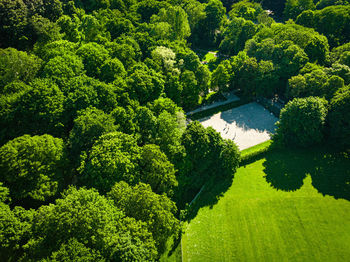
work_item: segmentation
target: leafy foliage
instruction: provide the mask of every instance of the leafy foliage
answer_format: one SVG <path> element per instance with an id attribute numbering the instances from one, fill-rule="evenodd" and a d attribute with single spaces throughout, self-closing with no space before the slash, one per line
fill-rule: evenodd
<path id="1" fill-rule="evenodd" d="M 101 136 L 94 144 L 92 148 L 89 152 L 86 160 L 82 160 L 80 171 L 81 173 L 80 184 L 95 188 L 104 193 L 109 191 L 116 182 L 123 180 L 131 184 L 133 184 L 139 181 L 140 177 L 138 162 L 140 157 L 140 149 L 137 144 L 135 138 L 129 135 L 119 132 L 112 132 Z"/>
<path id="2" fill-rule="evenodd" d="M 350 130 L 349 113 L 350 112 L 349 108 L 350 90 L 348 86 L 344 88 L 338 90 L 338 91 L 332 99 L 330 103 L 330 107 L 329 112 L 328 119 L 330 127 L 331 138 L 334 142 L 334 145 L 342 149 L 349 149 L 350 147 L 349 134 Z"/>
<path id="3" fill-rule="evenodd" d="M 296 98 L 289 102 L 281 111 L 280 116 L 280 120 L 277 124 L 276 134 L 274 138 L 276 141 L 285 145 L 297 147 L 305 147 L 319 143 L 323 140 L 323 134 L 327 111 L 327 102 L 323 99 L 315 97 L 310 97 L 306 98 Z"/>
<path id="4" fill-rule="evenodd" d="M 164 251 L 166 240 L 172 235 L 177 234 L 180 228 L 179 222 L 174 215 L 177 210 L 175 204 L 165 195 L 158 195 L 152 191 L 150 186 L 145 184 L 141 183 L 133 187 L 122 181 L 123 182 L 116 183 L 108 194 L 109 198 L 113 200 L 115 205 L 119 208 L 124 211 L 126 215 L 142 221 L 146 223 L 147 229 L 151 232 L 153 237 L 156 241 L 159 252 Z"/>
<path id="5" fill-rule="evenodd" d="M 66 165 L 65 145 L 61 139 L 53 137 L 49 135 L 35 136 L 24 135 L 8 142 L 0 148 L 0 159 L 1 181 L 10 189 L 11 197 L 16 203 L 21 203 L 20 201 L 28 200 L 28 204 L 31 200 L 38 201 L 46 201 L 55 196 L 61 189 L 64 178 Z"/>
<path id="6" fill-rule="evenodd" d="M 92 255 L 99 259 L 98 251 L 106 260 L 118 261 L 153 260 L 157 254 L 152 236 L 145 228 L 145 224 L 125 216 L 123 212 L 114 207 L 113 204 L 104 197 L 99 195 L 95 190 L 69 188 L 64 194 L 62 199 L 57 199 L 55 204 L 47 206 L 41 206 L 34 216 L 32 229 L 34 238 L 29 242 L 27 247 L 30 251 L 29 256 L 33 259 L 37 259 L 44 258 L 52 254 L 52 258 L 63 255 L 67 252 L 74 252 L 74 255 L 79 257 L 88 251 L 88 258 Z M 67 244 L 72 242 L 76 245 L 67 248 Z M 77 242 L 83 243 L 83 246 Z"/>

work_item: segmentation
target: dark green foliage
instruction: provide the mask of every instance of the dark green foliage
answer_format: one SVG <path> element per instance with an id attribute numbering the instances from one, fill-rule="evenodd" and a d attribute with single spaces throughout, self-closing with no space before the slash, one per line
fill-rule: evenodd
<path id="1" fill-rule="evenodd" d="M 198 103 L 199 95 L 201 90 L 200 89 L 198 85 L 198 82 L 193 72 L 188 70 L 185 70 L 181 75 L 180 80 L 183 86 L 182 96 L 181 101 L 182 99 L 181 103 L 185 110 L 187 110 L 195 107 Z"/>
<path id="2" fill-rule="evenodd" d="M 42 61 L 34 55 L 29 55 L 25 52 L 19 51 L 13 48 L 9 48 L 5 49 L 0 49 L 0 88 L 11 82 L 17 80 L 23 81 L 27 83 L 34 79 L 41 66 Z"/>
<path id="3" fill-rule="evenodd" d="M 141 104 L 145 104 L 158 98 L 162 92 L 164 88 L 164 83 L 163 76 L 152 69 L 150 69 L 146 66 L 143 65 L 139 66 L 135 66 L 132 72 L 128 78 L 127 82 L 131 95 L 131 97 L 137 99 Z"/>
<path id="4" fill-rule="evenodd" d="M 147 228 L 152 234 L 158 248 L 159 253 L 163 253 L 166 242 L 169 237 L 177 234 L 180 228 L 180 224 L 174 215 L 177 210 L 175 203 L 170 200 L 166 195 L 159 195 L 151 191 L 151 186 L 141 183 L 133 187 L 122 181 L 123 182 L 116 183 L 108 194 L 108 197 L 112 199 L 117 207 L 124 211 L 126 215 L 142 221 L 147 224 Z"/>
<path id="5" fill-rule="evenodd" d="M 0 182 L 0 202 L 2 202 L 6 203 L 11 201 L 10 197 L 9 196 L 10 193 L 8 188 L 4 186 L 2 182 Z"/>
<path id="6" fill-rule="evenodd" d="M 63 89 L 67 97 L 65 104 L 66 117 L 67 117 L 70 124 L 76 117 L 78 111 L 85 109 L 92 106 L 104 111 L 106 113 L 110 113 L 117 105 L 117 87 L 111 84 L 107 84 L 99 81 L 93 78 L 88 77 L 84 76 L 80 76 L 71 79 Z"/>
<path id="7" fill-rule="evenodd" d="M 233 4 L 229 13 L 230 17 L 232 18 L 237 17 L 241 17 L 247 20 L 251 20 L 255 22 L 258 20 L 258 16 L 262 13 L 263 13 L 263 10 L 260 4 L 253 1 L 245 0 L 243 1 L 237 1 L 239 2 Z"/>
<path id="8" fill-rule="evenodd" d="M 101 136 L 95 143 L 89 152 L 87 158 L 82 160 L 80 170 L 81 174 L 79 178 L 80 184 L 95 188 L 104 193 L 109 191 L 116 182 L 123 180 L 131 184 L 137 183 L 140 178 L 139 168 L 138 164 L 140 157 L 140 149 L 138 146 L 134 137 L 120 132 L 113 132 Z"/>
<path id="9" fill-rule="evenodd" d="M 97 77 L 100 75 L 102 66 L 109 57 L 109 54 L 107 50 L 102 46 L 96 43 L 91 42 L 91 43 L 84 44 L 77 50 L 77 54 L 83 59 L 83 61 L 87 75 L 93 77 Z"/>
<path id="10" fill-rule="evenodd" d="M 106 82 L 112 82 L 119 77 L 123 78 L 126 76 L 126 72 L 124 66 L 119 59 L 116 58 L 105 61 L 101 68 L 101 75 L 100 79 Z"/>
<path id="11" fill-rule="evenodd" d="M 63 86 L 67 84 L 66 82 L 71 78 L 82 75 L 84 72 L 84 66 L 81 58 L 75 55 L 65 54 L 61 56 L 56 56 L 50 59 L 44 66 L 42 70 L 42 77 L 52 78 L 58 85 Z"/>
<path id="12" fill-rule="evenodd" d="M 322 9 L 328 6 L 339 5 L 345 5 L 350 4 L 349 0 L 319 0 L 316 5 L 317 10 L 318 9 Z"/>
<path id="13" fill-rule="evenodd" d="M 69 138 L 69 143 L 71 154 L 75 159 L 84 151 L 89 150 L 97 139 L 103 134 L 111 132 L 116 131 L 116 127 L 114 124 L 114 120 L 112 116 L 106 114 L 101 110 L 92 107 L 86 109 L 79 112 L 77 117 L 74 121 L 74 125 L 70 133 Z"/>
<path id="14" fill-rule="evenodd" d="M 234 18 L 230 22 L 223 33 L 224 38 L 219 47 L 221 52 L 228 55 L 233 55 L 237 54 L 244 49 L 245 42 L 250 39 L 255 35 L 257 28 L 253 22 L 242 18 Z"/>
<path id="15" fill-rule="evenodd" d="M 324 35 L 328 38 L 329 43 L 331 47 L 335 47 L 346 43 L 350 41 L 350 31 L 349 27 L 350 19 L 350 5 L 348 6 L 333 6 L 327 7 L 323 9 L 312 12 L 304 12 L 300 14 L 296 20 L 297 23 L 305 26 L 314 28 L 320 33 Z"/>
<path id="16" fill-rule="evenodd" d="M 2 111 L 1 112 L 1 138 L 2 144 L 8 140 L 24 134 L 43 134 L 47 133 L 58 136 L 62 135 L 63 129 L 65 122 L 63 115 L 65 97 L 54 82 L 47 79 L 36 79 L 30 83 L 30 87 L 23 86 L 24 90 L 7 96 L 3 96 L 1 102 Z"/>
<path id="17" fill-rule="evenodd" d="M 3 48 L 11 46 L 16 46 L 20 44 L 16 42 L 20 39 L 24 32 L 25 27 L 27 23 L 27 17 L 28 11 L 27 7 L 23 1 L 24 0 L 4 0 L 0 2 L 0 47 Z"/>
<path id="18" fill-rule="evenodd" d="M 73 252 L 76 247 L 77 249 L 78 254 L 89 252 L 88 256 L 94 255 L 97 260 L 99 258 L 98 251 L 107 261 L 149 261 L 154 260 L 157 254 L 152 236 L 147 230 L 144 223 L 125 217 L 124 213 L 113 206 L 113 204 L 94 190 L 69 188 L 64 194 L 62 199 L 57 199 L 54 205 L 40 207 L 34 217 L 33 224 L 33 237 L 27 245 L 28 253 L 29 258 L 36 260 L 50 256 L 64 255 L 67 252 Z M 66 246 L 74 241 L 76 246 Z M 83 243 L 84 247 L 76 242 Z M 73 237 L 77 241 L 71 240 Z M 92 250 L 95 250 L 95 255 Z"/>
<path id="19" fill-rule="evenodd" d="M 73 262 L 93 262 L 97 261 L 98 262 L 102 262 L 106 261 L 100 254 L 99 252 L 93 249 L 87 247 L 83 244 L 74 238 L 73 238 L 67 241 L 67 244 L 63 243 L 59 249 L 60 250 L 54 251 L 50 257 L 50 258 L 42 260 L 45 262 L 62 262 L 66 261 Z"/>
<path id="20" fill-rule="evenodd" d="M 194 28 L 193 33 L 194 34 L 193 38 L 195 41 L 196 45 L 201 46 L 213 46 L 218 38 L 217 32 L 223 24 L 225 17 L 226 10 L 223 6 L 221 1 L 217 0 L 211 0 L 206 4 L 204 6 L 204 16 L 200 15 L 200 19 L 197 26 Z M 203 30 L 204 27 L 207 30 Z"/>
<path id="21" fill-rule="evenodd" d="M 181 186 L 198 190 L 209 178 L 224 178 L 233 177 L 234 174 L 239 163 L 240 155 L 238 148 L 232 141 L 223 140 L 220 135 L 220 134 L 210 127 L 206 129 L 198 122 L 194 121 L 189 124 L 182 136 L 182 143 L 185 148 L 186 154 L 184 165 L 181 171 L 181 183 L 185 184 Z"/>
<path id="22" fill-rule="evenodd" d="M 154 141 L 157 119 L 149 108 L 145 107 L 138 107 L 135 113 L 136 113 L 135 116 L 134 120 L 136 124 L 136 129 L 138 137 L 139 143 L 140 145 L 144 144 L 151 143 Z"/>
<path id="23" fill-rule="evenodd" d="M 329 112 L 328 119 L 330 127 L 330 135 L 331 139 L 336 147 L 343 149 L 349 149 L 350 147 L 350 90 L 348 86 L 344 88 L 339 90 L 338 91 L 333 98 L 330 103 L 330 107 Z"/>
<path id="24" fill-rule="evenodd" d="M 169 161 L 167 157 L 160 149 L 157 145 L 148 144 L 142 147 L 140 162 L 141 178 L 142 182 L 150 185 L 153 191 L 159 194 L 164 193 L 168 194 L 170 196 L 172 195 L 173 189 L 177 185 L 177 181 L 175 175 L 175 170 L 173 164 Z"/>
<path id="25" fill-rule="evenodd" d="M 2 202 L 0 202 L 0 257 L 1 261 L 18 261 L 19 257 L 23 251 L 22 246 L 28 241 L 30 233 L 31 223 L 32 218 L 33 214 L 32 210 L 26 210 L 20 207 L 15 207 L 15 209 L 11 211 L 10 207 Z"/>
<path id="26" fill-rule="evenodd" d="M 111 116 L 114 118 L 114 122 L 118 130 L 124 133 L 128 134 L 132 134 L 135 132 L 136 126 L 133 122 L 135 115 L 134 111 L 129 107 L 125 108 L 118 106 L 111 112 Z"/>
<path id="27" fill-rule="evenodd" d="M 11 197 L 15 202 L 30 205 L 36 201 L 46 201 L 57 195 L 62 188 L 62 184 L 65 177 L 65 171 L 67 163 L 65 150 L 65 146 L 62 140 L 58 138 L 54 138 L 50 135 L 34 136 L 24 135 L 8 142 L 0 148 L 0 165 L 1 181 L 10 189 Z"/>
<path id="28" fill-rule="evenodd" d="M 296 98 L 289 102 L 281 111 L 280 120 L 277 124 L 277 129 L 274 138 L 275 141 L 286 146 L 301 147 L 307 147 L 319 143 L 323 140 L 324 134 L 323 136 L 325 122 L 327 113 L 327 102 L 323 99 L 315 97 L 309 97 L 307 98 Z"/>
<path id="29" fill-rule="evenodd" d="M 285 7 L 283 14 L 286 20 L 291 18 L 292 19 L 296 19 L 299 14 L 306 10 L 311 10 L 315 9 L 314 1 L 312 0 L 286 0 Z"/>
<path id="30" fill-rule="evenodd" d="M 271 25 L 271 28 L 265 28 L 259 31 L 253 38 L 256 42 L 260 42 L 264 39 L 271 38 L 275 40 L 275 44 L 280 44 L 285 41 L 291 41 L 305 51 L 309 58 L 312 63 L 316 61 L 321 64 L 325 62 L 327 54 L 329 47 L 327 38 L 317 33 L 315 30 L 291 23 L 283 24 L 276 23 Z"/>

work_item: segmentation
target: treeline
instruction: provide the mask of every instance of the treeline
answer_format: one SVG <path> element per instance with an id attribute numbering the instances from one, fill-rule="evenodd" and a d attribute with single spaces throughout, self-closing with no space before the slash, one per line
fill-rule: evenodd
<path id="1" fill-rule="evenodd" d="M 347 37 L 349 9 L 346 2 L 321 1 L 295 12 L 288 6 L 302 6 L 305 2 L 243 1 L 172 1 L 99 0 L 87 1 L 49 0 L 1 0 L 0 5 L 0 234 L 0 261 L 153 261 L 159 259 L 166 249 L 169 238 L 181 234 L 180 212 L 206 182 L 221 179 L 232 179 L 239 162 L 239 150 L 231 140 L 224 140 L 213 128 L 205 128 L 197 122 L 187 123 L 184 112 L 194 108 L 211 95 L 233 90 L 248 98 L 280 96 L 287 101 L 296 98 L 282 111 L 280 125 L 277 135 L 282 143 L 307 145 L 331 138 L 342 150 L 349 147 L 349 118 L 350 48 Z M 218 48 L 220 56 L 208 65 L 203 65 L 192 48 Z M 273 18 L 279 13 L 287 19 L 294 18 L 284 23 L 276 23 Z M 282 8 L 273 17 L 265 9 Z"/>

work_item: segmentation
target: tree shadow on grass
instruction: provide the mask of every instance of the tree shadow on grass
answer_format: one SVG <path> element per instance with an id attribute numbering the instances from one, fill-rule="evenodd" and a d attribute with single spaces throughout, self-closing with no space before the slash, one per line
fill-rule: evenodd
<path id="1" fill-rule="evenodd" d="M 315 164 L 314 169 L 311 173 L 312 180 L 312 184 L 318 191 L 324 195 L 328 195 L 333 196 L 337 199 L 340 198 L 345 199 L 350 201 L 350 159 L 347 155 L 340 153 L 328 153 L 315 159 L 314 160 Z"/>
<path id="2" fill-rule="evenodd" d="M 185 220 L 189 222 L 194 218 L 195 218 L 199 210 L 203 207 L 209 206 L 211 209 L 216 204 L 217 204 L 219 200 L 224 194 L 231 186 L 233 181 L 233 175 L 232 177 L 220 178 L 213 179 L 207 182 L 204 188 L 196 200 L 187 208 L 186 213 Z"/>
<path id="3" fill-rule="evenodd" d="M 311 164 L 307 161 L 307 157 L 303 151 L 295 150 L 276 150 L 271 152 L 266 155 L 266 161 L 263 163 L 266 181 L 274 188 L 279 190 L 288 191 L 294 191 L 299 189 L 302 187 L 304 178 L 306 177 L 306 174 L 310 173 Z"/>
<path id="4" fill-rule="evenodd" d="M 277 150 L 270 152 L 266 155 L 266 161 L 263 163 L 266 181 L 275 189 L 286 191 L 294 191 L 299 189 L 303 186 L 303 181 L 307 174 L 311 174 L 312 182 L 313 187 L 317 189 L 321 194 L 350 200 L 350 156 L 343 153 L 332 151 L 324 147 L 325 148 L 301 149 L 291 149 Z"/>

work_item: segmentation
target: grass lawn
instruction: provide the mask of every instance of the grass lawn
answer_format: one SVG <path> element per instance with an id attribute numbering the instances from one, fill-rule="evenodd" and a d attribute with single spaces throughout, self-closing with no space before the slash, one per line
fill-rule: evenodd
<path id="1" fill-rule="evenodd" d="M 325 149 L 314 149 L 312 150 L 274 150 L 269 152 L 261 159 L 253 163 L 239 168 L 232 182 L 219 182 L 214 184 L 201 194 L 191 219 L 187 223 L 186 231 L 182 238 L 182 245 L 183 261 L 324 261 L 350 261 L 350 160 L 344 156 L 332 153 L 324 153 Z M 173 256 L 170 260 L 177 261 Z"/>

